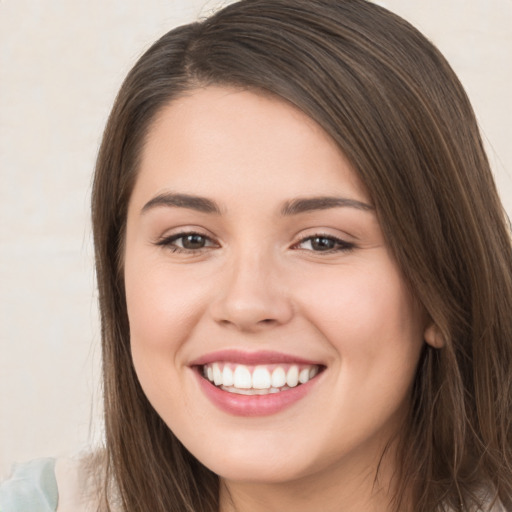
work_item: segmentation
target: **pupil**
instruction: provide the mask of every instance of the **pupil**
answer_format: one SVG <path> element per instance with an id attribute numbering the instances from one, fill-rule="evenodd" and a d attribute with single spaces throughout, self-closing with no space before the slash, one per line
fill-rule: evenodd
<path id="1" fill-rule="evenodd" d="M 328 250 L 333 249 L 335 244 L 334 240 L 328 238 L 322 237 L 317 237 L 312 239 L 312 246 L 315 250 L 324 251 Z"/>
<path id="2" fill-rule="evenodd" d="M 199 235 L 187 235 L 183 240 L 183 247 L 187 249 L 194 249 L 203 248 L 205 244 L 205 240 L 203 236 Z"/>

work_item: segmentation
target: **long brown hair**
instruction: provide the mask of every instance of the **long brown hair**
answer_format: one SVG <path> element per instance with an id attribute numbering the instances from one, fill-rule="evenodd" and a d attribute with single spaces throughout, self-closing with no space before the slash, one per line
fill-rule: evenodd
<path id="1" fill-rule="evenodd" d="M 219 479 L 183 447 L 150 405 L 140 387 L 131 361 L 129 328 L 124 293 L 122 258 L 127 206 L 136 175 L 141 148 L 155 115 L 169 102 L 196 87 L 217 84 L 253 89 L 275 95 L 293 104 L 319 123 L 340 147 L 369 191 L 390 249 L 409 284 L 440 332 L 444 345 L 440 350 L 425 345 L 412 391 L 410 415 L 400 438 L 397 493 L 394 497 L 395 509 L 425 512 L 478 508 L 484 491 L 499 497 L 506 509 L 512 509 L 512 403 L 512 252 L 509 226 L 499 200 L 471 106 L 458 79 L 438 50 L 405 20 L 365 0 L 243 0 L 229 6 L 203 21 L 180 27 L 164 35 L 140 58 L 123 83 L 104 133 L 95 173 L 92 209 L 102 327 L 104 389 L 108 476 L 116 484 L 125 511 L 180 512 L 217 512 Z"/>

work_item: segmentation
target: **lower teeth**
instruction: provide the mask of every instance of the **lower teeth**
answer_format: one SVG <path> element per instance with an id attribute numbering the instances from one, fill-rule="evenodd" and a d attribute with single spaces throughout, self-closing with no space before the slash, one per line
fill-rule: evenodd
<path id="1" fill-rule="evenodd" d="M 222 386 L 217 386 L 224 391 L 237 394 L 248 395 L 264 395 L 278 393 L 292 388 L 285 386 L 280 388 L 260 389 L 240 389 L 235 387 L 229 386 L 230 387 Z"/>

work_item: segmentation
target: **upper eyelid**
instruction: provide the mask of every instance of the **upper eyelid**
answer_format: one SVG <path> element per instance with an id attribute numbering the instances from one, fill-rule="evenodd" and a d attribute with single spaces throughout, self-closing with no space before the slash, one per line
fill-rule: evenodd
<path id="1" fill-rule="evenodd" d="M 219 237 L 217 237 L 203 228 L 195 227 L 190 227 L 169 229 L 165 230 L 163 235 L 158 235 L 155 239 L 156 242 L 174 239 L 179 239 L 180 237 L 184 237 L 188 235 L 198 235 L 206 238 L 210 240 L 214 241 Z"/>
<path id="2" fill-rule="evenodd" d="M 309 223 L 305 226 L 294 231 L 292 238 L 296 240 L 318 236 L 323 236 L 349 242 L 356 242 L 360 237 L 350 231 L 354 231 L 354 228 L 348 230 L 349 226 L 348 225 L 337 223 Z"/>
<path id="3" fill-rule="evenodd" d="M 350 246 L 351 247 L 355 247 L 356 244 L 353 242 L 351 242 L 337 236 L 318 233 L 320 234 L 315 234 L 306 236 L 301 238 L 296 242 L 292 245 L 294 246 L 298 245 L 306 241 L 311 240 L 315 238 L 324 238 L 333 240 L 340 245 Z"/>
<path id="4" fill-rule="evenodd" d="M 355 243 L 352 236 L 348 235 L 338 235 L 323 231 L 312 231 L 311 234 L 303 235 L 298 235 L 294 237 L 297 241 L 293 243 L 300 243 L 300 242 L 314 238 L 328 238 L 333 239 L 341 243 L 355 245 Z"/>
<path id="5" fill-rule="evenodd" d="M 214 238 L 209 235 L 207 235 L 198 231 L 187 231 L 185 232 L 181 232 L 160 237 L 156 241 L 157 244 L 163 244 L 172 242 L 178 240 L 187 236 L 194 235 L 200 236 L 206 239 L 214 244 L 219 245 L 219 244 Z"/>
<path id="6" fill-rule="evenodd" d="M 193 235 L 200 236 L 206 239 L 212 240 L 212 237 L 198 231 L 188 231 L 186 232 L 182 232 L 174 234 L 169 235 L 165 238 L 172 239 L 177 239 Z"/>

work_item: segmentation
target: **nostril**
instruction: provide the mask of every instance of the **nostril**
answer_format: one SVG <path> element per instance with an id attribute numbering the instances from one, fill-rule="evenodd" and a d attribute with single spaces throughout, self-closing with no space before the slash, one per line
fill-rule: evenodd
<path id="1" fill-rule="evenodd" d="M 214 320 L 219 324 L 225 327 L 231 326 L 244 330 L 249 330 L 261 328 L 268 328 L 287 323 L 293 316 L 293 309 L 287 297 L 279 293 L 257 294 L 249 289 L 243 289 L 240 287 L 230 289 L 229 293 L 221 294 L 210 306 L 210 312 Z"/>

